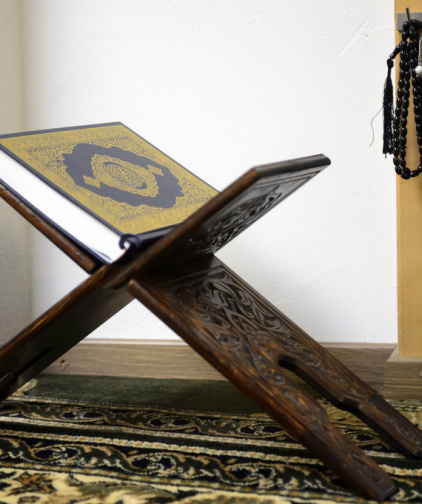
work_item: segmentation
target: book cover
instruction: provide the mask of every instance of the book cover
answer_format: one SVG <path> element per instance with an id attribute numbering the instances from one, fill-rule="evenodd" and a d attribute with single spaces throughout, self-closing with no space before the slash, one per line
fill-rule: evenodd
<path id="1" fill-rule="evenodd" d="M 131 234 L 136 235 L 174 226 L 184 220 L 218 192 L 121 123 L 111 123 L 102 125 L 60 129 L 0 136 L 0 148 L 58 191 L 93 215 L 120 235 Z"/>

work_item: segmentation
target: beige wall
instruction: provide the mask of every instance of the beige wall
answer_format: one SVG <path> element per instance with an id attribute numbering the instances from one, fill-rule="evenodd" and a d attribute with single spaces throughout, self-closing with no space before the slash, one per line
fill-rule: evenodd
<path id="1" fill-rule="evenodd" d="M 30 283 L 28 249 L 28 227 L 22 219 L 4 203 L 0 200 L 0 226 L 1 230 L 0 241 L 0 342 L 5 341 L 28 322 L 30 311 Z M 0 0 L 0 134 L 10 133 L 24 129 L 24 100 L 21 15 L 21 2 L 17 0 Z"/>
<path id="2" fill-rule="evenodd" d="M 393 343 L 397 341 L 395 196 L 395 176 L 391 161 L 382 155 L 382 114 L 375 119 L 375 142 L 371 149 L 371 120 L 381 107 L 387 59 L 394 47 L 394 0 L 297 1 L 275 0 L 22 0 L 22 26 L 25 110 L 25 128 L 38 129 L 116 121 L 124 123 L 218 189 L 222 189 L 251 166 L 321 152 L 333 159 L 331 167 L 224 249 L 218 256 L 319 341 Z M 44 310 L 82 279 L 82 273 L 43 239 L 31 232 L 31 307 L 34 314 Z M 0 53 L 16 70 L 15 82 L 6 81 L 14 74 L 2 71 L 3 84 L 13 95 L 2 108 L 9 108 L 8 131 L 24 121 L 21 109 L 22 84 L 17 69 L 21 69 L 17 1 L 0 2 L 1 8 L 15 24 L 9 37 L 3 29 Z M 138 304 L 134 303 L 96 333 L 95 338 L 168 339 L 174 335 Z M 11 287 L 14 269 L 19 269 L 21 285 L 27 278 L 15 250 L 24 250 L 25 235 L 1 212 L 3 237 L 7 230 L 19 244 L 3 244 L 2 293 Z M 5 318 L 18 301 L 5 303 Z M 17 300 L 25 302 L 25 291 Z"/>

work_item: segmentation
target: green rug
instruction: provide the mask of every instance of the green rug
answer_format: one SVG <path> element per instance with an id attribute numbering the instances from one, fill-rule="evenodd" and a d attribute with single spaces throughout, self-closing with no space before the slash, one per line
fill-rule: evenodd
<path id="1" fill-rule="evenodd" d="M 161 380 L 41 375 L 0 406 L 0 504 L 11 504 L 101 504 L 177 503 L 184 504 L 226 504 L 353 503 L 366 502 L 349 491 L 335 475 L 288 436 L 271 420 L 228 383 L 215 381 Z M 422 461 L 409 460 L 387 447 L 373 431 L 354 417 L 323 402 L 329 413 L 332 422 L 391 474 L 399 489 L 390 502 L 422 502 Z M 422 424 L 422 403 L 394 402 L 396 406 L 415 423 Z"/>

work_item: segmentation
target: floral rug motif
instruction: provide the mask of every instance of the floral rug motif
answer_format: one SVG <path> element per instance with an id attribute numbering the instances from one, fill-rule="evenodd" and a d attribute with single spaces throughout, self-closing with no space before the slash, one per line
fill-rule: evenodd
<path id="1" fill-rule="evenodd" d="M 122 379 L 101 377 L 82 377 L 41 375 L 0 405 L 0 504 L 165 504 L 169 503 L 192 504 L 301 504 L 360 503 L 365 501 L 349 491 L 334 474 L 285 433 L 276 423 L 263 413 L 226 382 L 192 382 L 181 380 Z M 390 474 L 397 484 L 398 491 L 389 502 L 422 502 L 422 461 L 409 460 L 391 449 L 368 427 L 352 415 L 337 409 L 322 400 L 333 424 L 358 445 Z M 422 402 L 394 402 L 394 405 L 415 423 L 422 425 Z"/>

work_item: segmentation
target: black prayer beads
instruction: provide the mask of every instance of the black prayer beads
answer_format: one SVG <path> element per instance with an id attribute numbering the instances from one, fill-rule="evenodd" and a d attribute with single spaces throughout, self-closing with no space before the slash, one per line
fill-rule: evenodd
<path id="1" fill-rule="evenodd" d="M 400 52 L 400 66 L 399 79 L 397 89 L 397 98 L 393 121 L 393 161 L 396 173 L 404 179 L 408 179 L 419 175 L 422 171 L 422 77 L 415 71 L 420 57 L 418 50 L 419 44 L 419 27 L 420 23 L 412 20 L 404 23 L 403 27 L 402 40 L 388 60 L 389 70 L 392 66 L 394 57 Z M 413 100 L 418 148 L 419 146 L 420 162 L 418 167 L 412 170 L 407 167 L 406 162 L 407 126 L 408 111 L 410 103 L 410 93 L 412 83 Z"/>

